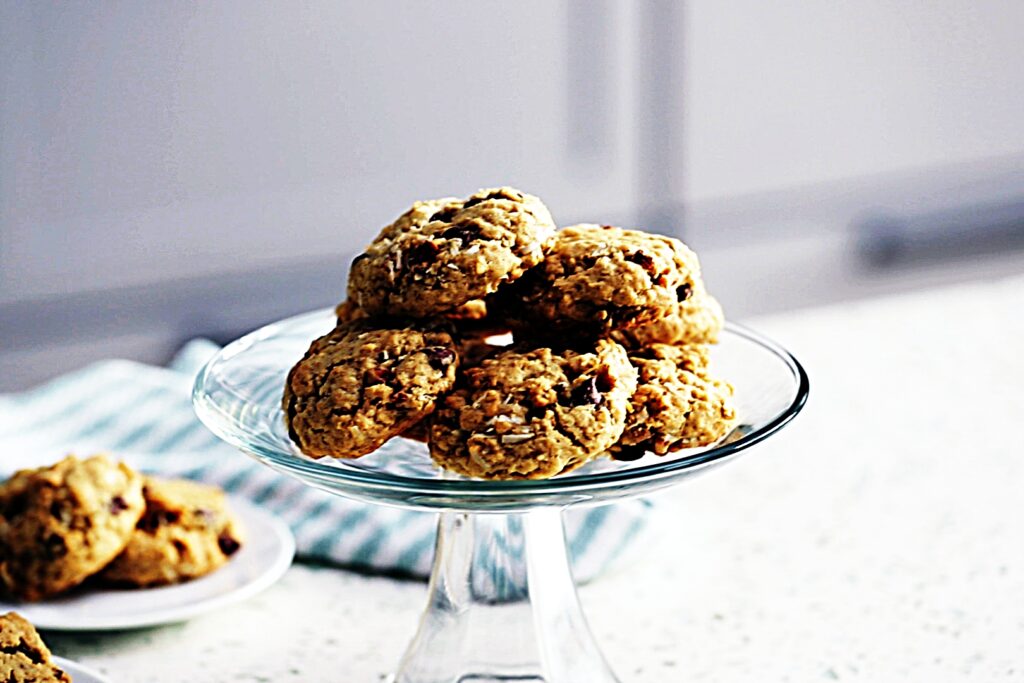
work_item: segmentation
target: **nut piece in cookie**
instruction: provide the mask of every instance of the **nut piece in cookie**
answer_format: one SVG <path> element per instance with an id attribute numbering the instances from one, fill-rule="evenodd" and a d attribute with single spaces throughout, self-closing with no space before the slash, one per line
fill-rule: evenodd
<path id="1" fill-rule="evenodd" d="M 568 227 L 560 231 L 545 260 L 514 285 L 503 289 L 493 298 L 493 304 L 523 328 L 542 326 L 559 333 L 599 334 L 612 330 L 634 327 L 667 315 L 701 286 L 699 264 L 696 255 L 678 239 L 614 227 L 587 224 Z"/>
<path id="2" fill-rule="evenodd" d="M 639 372 L 637 388 L 631 399 L 625 428 L 620 439 L 610 450 L 611 457 L 622 460 L 635 460 L 650 450 L 660 455 L 684 448 L 710 445 L 725 436 L 735 423 L 736 414 L 732 402 L 732 386 L 707 377 L 708 354 L 705 346 L 677 346 L 662 344 L 654 344 L 629 353 L 629 359 Z"/>
<path id="3" fill-rule="evenodd" d="M 0 681 L 7 683 L 71 683 L 71 678 L 53 662 L 51 653 L 31 623 L 13 611 L 0 616 Z"/>
<path id="4" fill-rule="evenodd" d="M 460 386 L 442 402 L 432 419 L 429 444 L 432 459 L 440 466 L 466 476 L 493 479 L 540 479 L 569 471 L 610 447 L 620 436 L 625 425 L 627 406 L 636 386 L 636 370 L 630 365 L 625 350 L 615 342 L 600 340 L 586 350 L 555 351 L 549 348 L 528 349 L 514 348 L 491 355 L 464 371 Z"/>
<path id="5" fill-rule="evenodd" d="M 204 575 L 220 567 L 241 548 L 242 540 L 241 528 L 228 511 L 224 493 L 217 488 L 185 480 L 162 480 L 146 477 L 143 491 L 146 509 L 126 547 L 100 575 L 109 582 L 142 587 L 175 583 Z"/>
<path id="6" fill-rule="evenodd" d="M 724 317 L 722 309 L 717 300 L 700 287 L 687 299 L 680 302 L 670 314 L 640 326 L 612 332 L 610 337 L 621 343 L 628 348 L 639 348 L 653 343 L 676 344 L 717 344 L 719 334 L 724 325 Z"/>
<path id="7" fill-rule="evenodd" d="M 421 318 L 456 312 L 467 303 L 485 298 L 503 284 L 518 279 L 524 272 L 540 263 L 555 234 L 555 226 L 548 210 L 539 199 L 509 187 L 481 191 L 462 201 L 450 199 L 419 203 L 382 231 L 365 252 L 352 261 L 347 294 L 354 303 L 372 315 L 403 315 Z"/>
<path id="8" fill-rule="evenodd" d="M 400 322 L 374 321 L 367 319 L 338 325 L 333 331 L 314 341 L 304 357 L 289 371 L 283 399 L 285 417 L 291 437 L 303 453 L 313 457 L 356 458 L 376 450 L 389 439 L 404 432 L 432 412 L 438 397 L 453 386 L 459 360 L 451 334 L 439 329 L 404 327 Z"/>
<path id="9" fill-rule="evenodd" d="M 103 454 L 83 460 L 71 456 L 50 467 L 18 472 L 0 487 L 0 583 L 15 597 L 28 601 L 38 600 L 55 595 L 80 583 L 103 567 L 122 551 L 143 511 L 142 477 L 123 464 L 115 462 Z"/>

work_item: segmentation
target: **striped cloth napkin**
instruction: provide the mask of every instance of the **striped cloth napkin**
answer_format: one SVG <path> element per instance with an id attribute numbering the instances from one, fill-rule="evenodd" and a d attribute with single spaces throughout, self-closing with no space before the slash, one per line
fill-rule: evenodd
<path id="1" fill-rule="evenodd" d="M 82 455 L 106 451 L 146 473 L 171 477 L 183 477 L 211 483 L 273 511 L 290 526 L 296 538 L 299 559 L 327 563 L 356 569 L 424 577 L 430 572 L 437 515 L 356 502 L 316 490 L 259 464 L 214 437 L 193 414 L 190 396 L 194 374 L 219 347 L 207 340 L 194 340 L 186 345 L 167 368 L 120 360 L 99 362 L 19 394 L 0 395 L 0 477 L 19 469 L 50 464 L 70 452 Z M 642 499 L 605 507 L 567 511 L 566 530 L 576 581 L 586 582 L 610 566 L 636 538 L 649 517 L 650 503 Z"/>

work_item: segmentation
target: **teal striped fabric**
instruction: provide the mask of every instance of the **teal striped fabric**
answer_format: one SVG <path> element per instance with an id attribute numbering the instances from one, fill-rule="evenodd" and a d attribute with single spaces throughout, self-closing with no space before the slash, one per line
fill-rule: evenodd
<path id="1" fill-rule="evenodd" d="M 315 490 L 259 464 L 218 440 L 195 418 L 189 397 L 194 374 L 218 347 L 207 341 L 191 341 L 166 369 L 118 359 L 97 363 L 20 394 L 0 395 L 0 474 L 50 463 L 71 452 L 81 455 L 106 451 L 149 474 L 179 476 L 212 483 L 271 510 L 288 523 L 296 537 L 299 559 L 370 571 L 391 572 L 421 577 L 428 575 L 433 552 L 436 515 L 359 503 Z M 650 503 L 641 499 L 606 507 L 569 511 L 565 520 L 576 580 L 588 581 L 610 566 L 634 541 L 649 517 Z"/>

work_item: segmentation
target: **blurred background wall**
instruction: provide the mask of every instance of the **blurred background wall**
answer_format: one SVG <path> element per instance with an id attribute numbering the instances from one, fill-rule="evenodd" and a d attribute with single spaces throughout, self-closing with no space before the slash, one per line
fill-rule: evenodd
<path id="1" fill-rule="evenodd" d="M 561 224 L 589 220 L 634 225 L 681 236 L 701 252 L 710 284 L 733 317 L 1024 270 L 1024 2 L 962 0 L 825 2 L 544 0 L 432 3 L 394 2 L 0 2 L 0 390 L 21 387 L 100 357 L 121 356 L 160 363 L 185 339 L 201 334 L 223 341 L 276 317 L 335 303 L 343 297 L 347 263 L 377 231 L 417 198 L 468 193 L 482 186 L 512 184 L 543 197 Z"/>

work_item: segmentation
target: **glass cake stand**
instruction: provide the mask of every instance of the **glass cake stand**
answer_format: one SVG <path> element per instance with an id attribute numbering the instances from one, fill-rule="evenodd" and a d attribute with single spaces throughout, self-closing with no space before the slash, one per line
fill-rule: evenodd
<path id="1" fill-rule="evenodd" d="M 724 464 L 781 429 L 800 411 L 808 396 L 808 377 L 795 358 L 775 343 L 746 328 L 729 324 L 711 355 L 715 373 L 735 385 L 739 424 L 715 447 L 685 450 L 661 457 L 651 454 L 630 463 L 599 459 L 567 475 L 536 481 L 479 481 L 445 473 L 433 466 L 423 444 L 396 439 L 376 452 L 356 460 L 311 459 L 301 454 L 290 441 L 282 418 L 281 397 L 287 371 L 304 354 L 311 340 L 334 327 L 334 311 L 322 310 L 268 325 L 226 346 L 198 373 L 192 397 L 199 417 L 219 437 L 272 468 L 325 491 L 366 502 L 439 512 L 438 532 L 427 606 L 415 635 L 391 680 L 395 683 L 613 683 L 618 681 L 599 650 L 580 609 L 568 559 L 561 512 L 572 505 L 601 505 L 658 491 Z"/>

